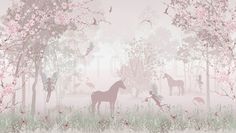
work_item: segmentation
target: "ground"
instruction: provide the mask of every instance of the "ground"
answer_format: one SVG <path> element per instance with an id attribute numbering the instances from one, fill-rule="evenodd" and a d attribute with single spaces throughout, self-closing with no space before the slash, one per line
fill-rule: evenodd
<path id="1" fill-rule="evenodd" d="M 41 109 L 46 112 L 38 112 L 34 118 L 32 118 L 29 111 L 27 112 L 21 113 L 17 111 L 16 116 L 6 112 L 0 115 L 0 130 L 6 132 L 15 131 L 26 132 L 38 132 L 42 133 L 59 132 L 71 133 L 76 132 L 102 132 L 106 133 L 111 132 L 123 133 L 130 132 L 149 132 L 153 133 L 158 132 L 163 132 L 176 133 L 180 132 L 187 133 L 187 132 L 196 133 L 206 132 L 233 133 L 236 129 L 236 120 L 234 103 L 226 97 L 219 96 L 214 94 L 211 95 L 211 108 L 209 112 L 205 107 L 205 104 L 201 105 L 194 105 L 192 101 L 193 97 L 198 96 L 202 96 L 204 99 L 204 94 L 189 93 L 184 96 L 164 96 L 162 103 L 167 105 L 162 110 L 150 99 L 147 103 L 145 100 L 149 93 L 143 93 L 136 97 L 132 95 L 119 93 L 116 105 L 116 110 L 113 116 L 110 116 L 109 103 L 101 103 L 101 114 L 92 114 L 90 105 L 91 103 L 89 94 L 73 95 L 65 96 L 62 100 L 60 106 L 54 106 L 53 99 L 47 106 L 46 104 L 47 109 Z"/>

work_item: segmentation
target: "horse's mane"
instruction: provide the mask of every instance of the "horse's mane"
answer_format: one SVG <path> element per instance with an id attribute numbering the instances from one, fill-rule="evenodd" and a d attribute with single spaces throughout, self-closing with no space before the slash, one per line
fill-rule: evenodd
<path id="1" fill-rule="evenodd" d="M 115 89 L 120 88 L 118 87 L 115 88 L 116 85 L 117 87 L 118 82 L 119 83 L 123 81 L 119 80 L 117 81 L 112 85 L 108 91 L 111 91 Z"/>
<path id="2" fill-rule="evenodd" d="M 165 73 L 165 74 L 169 79 L 174 80 L 169 74 Z"/>

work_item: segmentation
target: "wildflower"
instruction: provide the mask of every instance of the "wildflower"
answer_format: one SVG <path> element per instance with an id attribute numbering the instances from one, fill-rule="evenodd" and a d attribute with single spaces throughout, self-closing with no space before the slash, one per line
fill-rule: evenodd
<path id="1" fill-rule="evenodd" d="M 20 112 L 21 114 L 25 114 L 25 113 L 22 109 Z"/>
<path id="2" fill-rule="evenodd" d="M 23 125 L 27 125 L 27 121 L 26 120 L 22 120 L 21 123 Z"/>
<path id="3" fill-rule="evenodd" d="M 57 112 L 60 114 L 64 113 L 60 110 Z"/>
<path id="4" fill-rule="evenodd" d="M 218 116 L 218 112 L 216 112 L 213 114 L 217 117 Z"/>
<path id="5" fill-rule="evenodd" d="M 69 128 L 69 123 L 67 122 L 62 126 L 66 129 Z"/>
<path id="6" fill-rule="evenodd" d="M 124 123 L 125 126 L 129 126 L 129 124 L 128 120 L 125 120 Z"/>
<path id="7" fill-rule="evenodd" d="M 177 117 L 177 115 L 170 115 L 173 120 L 175 120 Z"/>

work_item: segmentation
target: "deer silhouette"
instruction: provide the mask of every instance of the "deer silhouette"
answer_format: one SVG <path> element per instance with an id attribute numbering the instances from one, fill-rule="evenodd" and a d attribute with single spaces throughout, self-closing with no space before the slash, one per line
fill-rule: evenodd
<path id="1" fill-rule="evenodd" d="M 166 78 L 168 83 L 169 88 L 170 96 L 172 96 L 172 91 L 173 87 L 177 87 L 179 90 L 179 95 L 183 94 L 182 95 L 184 94 L 184 81 L 182 80 L 175 80 L 169 75 L 165 73 L 163 78 Z"/>
<path id="2" fill-rule="evenodd" d="M 99 114 L 100 112 L 99 110 L 101 102 L 109 102 L 110 104 L 111 115 L 112 114 L 113 114 L 115 106 L 115 101 L 116 103 L 117 95 L 120 87 L 121 88 L 126 89 L 126 88 L 122 80 L 120 80 L 116 82 L 110 87 L 110 89 L 106 91 L 96 91 L 91 94 L 92 106 L 92 112 L 95 113 L 95 107 L 97 103 L 97 108 Z"/>

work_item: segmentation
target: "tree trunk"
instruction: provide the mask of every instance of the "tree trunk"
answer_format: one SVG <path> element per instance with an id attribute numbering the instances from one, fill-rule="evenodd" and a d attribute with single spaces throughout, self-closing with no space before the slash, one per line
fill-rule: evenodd
<path id="1" fill-rule="evenodd" d="M 187 88 L 186 73 L 186 63 L 184 61 L 184 87 L 186 90 L 187 91 L 186 87 Z M 190 92 L 190 88 L 188 91 Z"/>
<path id="2" fill-rule="evenodd" d="M 47 93 L 46 103 L 47 102 L 48 103 L 50 99 L 51 95 L 51 91 L 50 89 Z"/>
<path id="3" fill-rule="evenodd" d="M 32 86 L 32 96 L 31 111 L 31 115 L 34 116 L 35 115 L 36 103 L 36 87 L 38 80 L 39 71 L 39 67 L 35 62 L 35 75 L 34 82 Z"/>
<path id="4" fill-rule="evenodd" d="M 12 98 L 12 113 L 15 113 L 15 108 L 16 104 L 15 100 L 16 102 L 16 92 L 14 92 Z"/>
<path id="5" fill-rule="evenodd" d="M 23 74 L 22 77 L 22 103 L 21 107 L 22 111 L 25 111 L 26 103 L 26 85 L 25 78 L 25 74 Z"/>
<path id="6" fill-rule="evenodd" d="M 159 90 L 158 94 L 160 94 L 161 96 L 162 92 L 162 79 L 160 77 L 159 82 Z"/>
<path id="7" fill-rule="evenodd" d="M 139 89 L 136 89 L 135 95 L 136 99 L 139 95 Z"/>
<path id="8" fill-rule="evenodd" d="M 189 87 L 188 85 L 190 93 L 192 90 L 192 78 L 191 71 L 192 63 L 191 61 L 188 65 L 188 69 L 187 67 L 188 71 L 187 70 L 188 74 L 188 81 Z"/>
<path id="9" fill-rule="evenodd" d="M 19 59 L 18 59 L 16 68 L 14 76 L 15 78 L 18 77 L 18 73 L 19 71 L 20 65 L 23 55 L 22 53 L 19 57 Z M 14 92 L 12 98 L 12 113 L 15 113 L 16 99 L 16 92 Z"/>
<path id="10" fill-rule="evenodd" d="M 208 48 L 208 43 L 207 45 L 206 60 L 206 94 L 207 108 L 209 111 L 210 107 L 210 90 L 209 75 L 209 63 Z"/>

